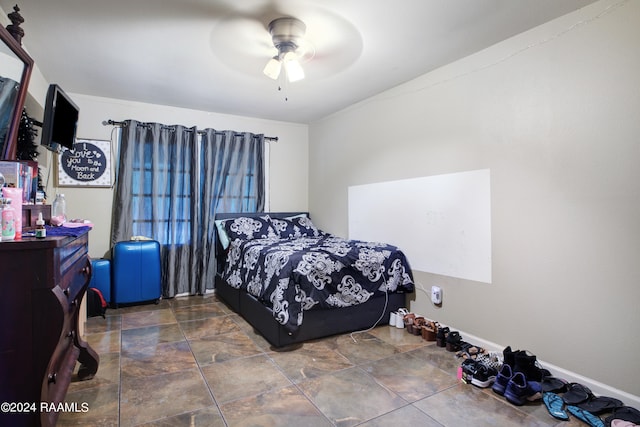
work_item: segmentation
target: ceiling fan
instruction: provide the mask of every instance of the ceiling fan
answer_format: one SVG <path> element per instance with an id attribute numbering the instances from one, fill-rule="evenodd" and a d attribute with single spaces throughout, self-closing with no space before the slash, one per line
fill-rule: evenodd
<path id="1" fill-rule="evenodd" d="M 316 82 L 341 72 L 354 63 L 363 51 L 362 35 L 352 22 L 319 4 L 305 0 L 280 0 L 277 4 L 272 0 L 259 0 L 265 3 L 265 8 L 244 8 L 222 13 L 212 28 L 209 43 L 213 55 L 233 73 L 239 72 L 251 78 L 256 87 L 264 87 L 265 74 L 278 81 L 278 87 L 299 86 L 296 84 L 288 85 L 289 82 L 302 78 Z M 285 65 L 288 60 L 297 59 L 297 63 Z M 235 2 L 234 4 L 244 4 L 246 2 Z"/>
<path id="2" fill-rule="evenodd" d="M 313 55 L 313 50 L 310 45 L 304 41 L 304 37 L 306 30 L 306 25 L 299 19 L 292 17 L 283 17 L 272 20 L 267 27 L 278 53 L 268 61 L 263 71 L 265 75 L 275 80 L 278 79 L 283 68 L 287 79 L 290 82 L 302 80 L 305 76 L 301 63 L 301 59 L 309 60 Z"/>

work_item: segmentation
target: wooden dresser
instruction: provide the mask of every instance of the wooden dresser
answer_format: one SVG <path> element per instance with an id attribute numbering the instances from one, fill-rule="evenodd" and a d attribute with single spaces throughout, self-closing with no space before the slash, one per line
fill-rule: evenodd
<path id="1" fill-rule="evenodd" d="M 38 239 L 27 237 L 19 241 L 0 243 L 0 402 L 3 406 L 0 412 L 0 426 L 54 426 L 61 409 L 58 403 L 63 402 L 77 361 L 81 363 L 78 373 L 79 379 L 92 379 L 98 368 L 99 356 L 78 334 L 78 312 L 91 275 L 91 266 L 88 254 L 88 232 L 76 237 L 60 236 Z M 78 410 L 82 410 L 81 402 L 77 402 Z"/>

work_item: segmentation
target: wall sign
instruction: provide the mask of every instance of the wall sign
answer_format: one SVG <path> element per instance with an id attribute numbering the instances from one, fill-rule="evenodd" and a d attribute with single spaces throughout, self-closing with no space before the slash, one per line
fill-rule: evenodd
<path id="1" fill-rule="evenodd" d="M 111 142 L 103 140 L 76 139 L 73 152 L 67 150 L 58 156 L 58 186 L 77 186 L 100 187 L 109 187 L 112 185 L 111 178 Z"/>

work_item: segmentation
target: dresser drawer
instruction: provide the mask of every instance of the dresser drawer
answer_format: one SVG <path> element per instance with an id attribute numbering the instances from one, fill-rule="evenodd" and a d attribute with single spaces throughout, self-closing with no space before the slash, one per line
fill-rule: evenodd
<path id="1" fill-rule="evenodd" d="M 80 300 L 79 295 L 85 285 L 89 282 L 91 275 L 91 266 L 89 257 L 86 254 L 68 267 L 59 285 L 67 298 L 72 310 L 75 309 L 75 305 L 79 305 L 81 301 Z"/>
<path id="2" fill-rule="evenodd" d="M 57 250 L 58 261 L 59 265 L 60 279 L 61 283 L 72 283 L 78 279 L 77 275 L 83 275 L 87 282 L 90 277 L 90 271 L 86 270 L 89 257 L 88 256 L 88 250 L 87 239 L 86 235 L 75 240 L 71 243 Z"/>
<path id="3" fill-rule="evenodd" d="M 65 397 L 80 351 L 76 346 L 69 345 L 64 353 L 61 354 L 60 358 L 55 361 L 56 365 L 51 367 L 52 369 L 44 380 L 42 385 L 41 398 L 42 402 L 57 404 L 64 401 Z M 46 426 L 55 426 L 60 413 L 55 412 L 44 412 L 40 414 L 41 421 L 41 425 Z"/>
<path id="4" fill-rule="evenodd" d="M 90 260 L 88 255 L 86 235 L 75 240 L 71 243 L 58 250 L 60 276 L 58 285 L 62 288 L 70 303 L 73 305 L 80 303 L 78 296 L 84 285 L 91 279 Z"/>

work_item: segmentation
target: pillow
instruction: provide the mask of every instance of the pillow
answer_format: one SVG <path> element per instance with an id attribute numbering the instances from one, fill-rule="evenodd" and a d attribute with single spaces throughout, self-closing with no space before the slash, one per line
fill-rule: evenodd
<path id="1" fill-rule="evenodd" d="M 318 237 L 324 235 L 325 233 L 317 229 L 306 214 L 301 214 L 293 216 L 279 219 L 271 218 L 272 225 L 280 238 L 305 237 Z"/>
<path id="2" fill-rule="evenodd" d="M 277 235 L 281 238 L 288 238 L 293 234 L 294 230 L 294 226 L 293 222 L 289 219 L 283 218 L 271 218 L 271 222 L 274 229 Z"/>
<path id="3" fill-rule="evenodd" d="M 270 217 L 267 215 L 260 217 L 244 217 L 232 218 L 219 221 L 222 227 L 226 236 L 220 235 L 221 244 L 225 247 L 225 240 L 228 247 L 230 241 L 238 239 L 243 240 L 249 240 L 258 238 L 275 237 L 277 235 L 271 224 Z"/>
<path id="4" fill-rule="evenodd" d="M 308 215 L 305 213 L 295 215 L 286 217 L 284 218 L 287 219 L 291 220 L 296 218 L 300 218 L 303 217 L 308 218 Z"/>
<path id="5" fill-rule="evenodd" d="M 216 220 L 214 221 L 217 231 L 218 237 L 222 246 L 225 250 L 227 249 L 230 243 L 230 241 L 225 229 L 224 224 L 225 220 Z"/>

